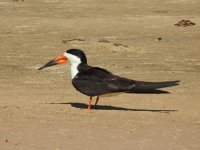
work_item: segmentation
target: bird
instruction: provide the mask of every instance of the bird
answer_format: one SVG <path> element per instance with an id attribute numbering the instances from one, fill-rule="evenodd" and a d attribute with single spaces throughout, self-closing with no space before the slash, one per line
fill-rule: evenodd
<path id="1" fill-rule="evenodd" d="M 162 91 L 158 89 L 179 85 L 180 80 L 167 81 L 159 82 L 150 82 L 134 80 L 123 77 L 118 76 L 105 69 L 99 67 L 95 67 L 88 65 L 86 55 L 83 50 L 77 49 L 69 49 L 62 55 L 57 57 L 54 59 L 50 61 L 38 69 L 39 70 L 56 65 L 61 64 L 65 64 L 69 62 L 71 66 L 71 74 L 72 84 L 76 90 L 85 95 L 89 96 L 89 101 L 88 108 L 86 109 L 90 110 L 91 108 L 92 101 L 93 97 L 96 97 L 96 101 L 94 105 L 96 106 L 99 100 L 99 97 L 105 94 L 124 92 L 125 93 L 157 93 L 162 92 Z"/>

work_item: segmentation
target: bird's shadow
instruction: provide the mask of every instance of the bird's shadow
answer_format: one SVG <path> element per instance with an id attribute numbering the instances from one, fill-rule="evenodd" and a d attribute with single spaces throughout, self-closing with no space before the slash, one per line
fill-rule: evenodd
<path id="1" fill-rule="evenodd" d="M 136 109 L 130 108 L 120 107 L 105 105 L 95 105 L 97 106 L 91 105 L 91 109 L 102 110 L 113 110 L 128 111 L 134 111 L 149 112 L 157 112 L 166 113 L 178 111 L 179 110 L 167 109 Z M 88 107 L 88 105 L 84 103 L 70 102 L 66 103 L 47 103 L 50 104 L 57 104 L 66 105 L 70 105 L 75 108 L 83 109 L 87 109 Z"/>

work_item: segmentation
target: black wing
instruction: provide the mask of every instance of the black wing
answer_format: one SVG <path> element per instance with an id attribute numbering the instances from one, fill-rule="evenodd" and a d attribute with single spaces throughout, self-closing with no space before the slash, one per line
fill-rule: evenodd
<path id="1" fill-rule="evenodd" d="M 117 92 L 122 92 L 131 90 L 135 85 L 133 80 L 131 80 L 124 78 L 119 77 L 114 75 L 110 72 L 104 69 L 96 67 L 92 67 L 87 70 L 79 72 L 77 75 L 72 81 L 72 83 L 76 89 L 82 93 L 87 95 L 90 96 L 102 95 L 103 94 Z"/>
<path id="2" fill-rule="evenodd" d="M 156 82 L 149 82 L 139 81 L 135 81 L 135 87 L 129 91 L 127 92 L 130 93 L 169 93 L 169 92 L 157 90 L 157 89 L 161 89 L 162 88 L 174 86 L 179 85 L 179 82 L 181 81 L 177 80 L 176 81 L 172 81 Z"/>
<path id="3" fill-rule="evenodd" d="M 104 69 L 96 67 L 90 67 L 86 70 L 82 71 L 79 73 L 77 75 L 72 81 L 72 83 L 77 90 L 86 95 L 91 96 L 95 96 L 110 93 L 118 92 L 139 93 L 150 93 L 154 92 L 158 89 L 178 85 L 180 81 L 175 81 L 155 82 L 150 82 L 138 81 L 132 80 L 114 75 L 110 72 Z M 160 91 L 157 92 L 160 93 Z"/>

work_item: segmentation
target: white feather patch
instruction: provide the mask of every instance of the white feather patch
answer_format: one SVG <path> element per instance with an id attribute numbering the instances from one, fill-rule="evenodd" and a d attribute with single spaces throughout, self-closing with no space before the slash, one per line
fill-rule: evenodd
<path id="1" fill-rule="evenodd" d="M 80 58 L 76 56 L 65 52 L 64 54 L 68 59 L 71 65 L 71 77 L 72 79 L 79 73 L 78 68 L 78 67 L 81 62 Z"/>

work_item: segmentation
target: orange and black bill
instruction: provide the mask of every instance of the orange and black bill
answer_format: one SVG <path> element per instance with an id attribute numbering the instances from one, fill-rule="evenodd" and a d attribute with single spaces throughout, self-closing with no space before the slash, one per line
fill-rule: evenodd
<path id="1" fill-rule="evenodd" d="M 64 64 L 67 63 L 67 57 L 63 55 L 62 55 L 58 57 L 57 57 L 54 59 L 50 61 L 38 69 L 39 70 L 41 70 L 48 67 L 60 64 Z"/>

